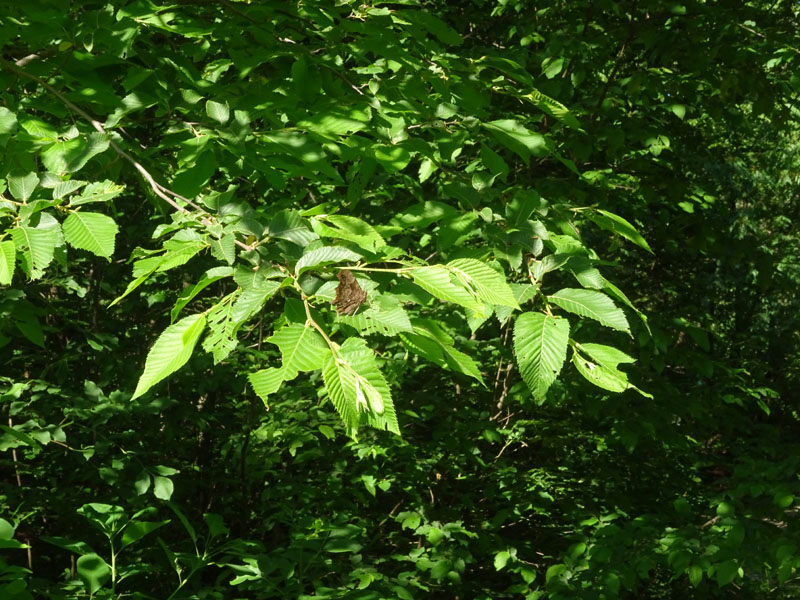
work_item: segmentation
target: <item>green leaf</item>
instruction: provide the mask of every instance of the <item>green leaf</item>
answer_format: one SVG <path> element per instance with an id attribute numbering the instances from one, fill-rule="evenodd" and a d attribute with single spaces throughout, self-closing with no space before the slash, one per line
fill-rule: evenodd
<path id="1" fill-rule="evenodd" d="M 514 328 L 514 351 L 520 371 L 535 400 L 540 403 L 544 402 L 548 390 L 559 374 L 566 358 L 570 327 L 566 319 L 528 311 L 517 317 Z"/>
<path id="2" fill-rule="evenodd" d="M 435 297 L 445 301 L 454 303 L 470 309 L 479 315 L 485 315 L 484 303 L 469 289 L 465 287 L 463 283 L 454 280 L 451 269 L 442 265 L 434 265 L 412 268 L 405 272 L 410 275 L 414 282 Z"/>
<path id="3" fill-rule="evenodd" d="M 545 579 L 548 584 L 554 579 L 558 578 L 567 570 L 567 566 L 564 564 L 555 564 L 547 568 L 545 575 Z"/>
<path id="4" fill-rule="evenodd" d="M 570 112 L 568 108 L 559 102 L 535 89 L 528 94 L 522 97 L 528 100 L 544 112 L 552 116 L 569 128 L 581 131 L 583 130 L 577 118 Z"/>
<path id="5" fill-rule="evenodd" d="M 25 301 L 22 301 L 13 306 L 12 321 L 28 340 L 44 349 L 44 333 L 37 315 L 38 310 L 31 304 Z M 46 439 L 43 443 L 47 443 L 50 439 Z"/>
<path id="6" fill-rule="evenodd" d="M 174 485 L 171 479 L 161 476 L 153 476 L 153 492 L 156 497 L 162 500 L 169 501 L 174 491 Z"/>
<path id="7" fill-rule="evenodd" d="M 562 71 L 564 63 L 565 62 L 563 57 L 547 57 L 542 65 L 543 73 L 547 79 L 551 79 L 558 75 Z"/>
<path id="8" fill-rule="evenodd" d="M 625 238 L 651 253 L 653 252 L 648 243 L 635 228 L 632 224 L 620 216 L 604 210 L 596 209 L 596 213 L 587 216 L 602 229 L 615 233 Z"/>
<path id="9" fill-rule="evenodd" d="M 222 298 L 212 309 L 207 312 L 207 323 L 209 332 L 203 341 L 203 349 L 213 355 L 214 363 L 218 364 L 228 356 L 238 345 L 236 334 L 241 323 L 233 317 L 234 307 L 233 299 L 237 296 L 237 291 Z"/>
<path id="10" fill-rule="evenodd" d="M 374 159 L 390 174 L 395 174 L 405 168 L 409 163 L 412 157 L 411 153 L 403 147 L 398 145 L 377 145 L 371 147 Z"/>
<path id="11" fill-rule="evenodd" d="M 76 541 L 58 536 L 41 536 L 40 539 L 45 542 L 56 546 L 79 555 L 85 555 L 93 553 L 91 547 L 83 541 Z"/>
<path id="12" fill-rule="evenodd" d="M 531 156 L 538 157 L 545 156 L 551 151 L 546 137 L 540 134 L 532 132 L 512 119 L 502 119 L 482 124 L 499 142 L 517 154 L 527 163 Z"/>
<path id="13" fill-rule="evenodd" d="M 75 564 L 77 574 L 92 595 L 96 592 L 111 578 L 111 569 L 107 563 L 98 555 L 94 553 L 90 553 L 79 557 Z"/>
<path id="14" fill-rule="evenodd" d="M 628 382 L 627 374 L 617 369 L 617 365 L 621 363 L 633 363 L 635 359 L 615 348 L 599 344 L 586 343 L 582 344 L 575 344 L 575 351 L 571 360 L 581 375 L 591 383 L 601 388 L 616 393 L 620 393 L 628 389 L 633 389 L 643 396 L 653 399 L 652 395 L 641 390 Z M 587 354 L 597 362 L 590 361 L 581 355 L 581 351 Z"/>
<path id="15" fill-rule="evenodd" d="M 230 265 L 234 263 L 236 258 L 235 235 L 231 233 L 222 235 L 220 239 L 212 239 L 210 242 L 210 246 L 212 255 L 219 260 L 223 260 Z"/>
<path id="16" fill-rule="evenodd" d="M 8 187 L 11 194 L 17 201 L 26 202 L 31 196 L 39 184 L 40 180 L 38 176 L 35 172 L 30 172 L 23 175 L 13 174 L 8 174 L 7 179 Z"/>
<path id="17" fill-rule="evenodd" d="M 626 374 L 614 368 L 608 367 L 604 365 L 594 363 L 586 359 L 577 352 L 573 354 L 572 360 L 578 370 L 588 381 L 601 388 L 616 393 L 620 393 L 626 390 L 629 386 Z"/>
<path id="18" fill-rule="evenodd" d="M 124 292 L 119 296 L 112 301 L 108 306 L 110 308 L 118 303 L 126 297 L 148 279 L 155 271 L 155 267 L 150 270 L 146 272 L 139 276 L 128 284 Z"/>
<path id="19" fill-rule="evenodd" d="M 53 140 L 58 138 L 58 131 L 53 127 L 40 119 L 30 118 L 23 118 L 20 124 L 22 128 L 39 142 Z"/>
<path id="20" fill-rule="evenodd" d="M 483 163 L 494 177 L 498 177 L 505 178 L 509 171 L 509 167 L 503 158 L 487 145 L 481 142 L 480 156 Z"/>
<path id="21" fill-rule="evenodd" d="M 528 302 L 535 297 L 539 288 L 531 284 L 523 284 L 513 283 L 509 285 L 519 306 Z M 494 312 L 498 320 L 502 323 L 512 315 L 513 309 L 508 306 L 496 306 Z"/>
<path id="22" fill-rule="evenodd" d="M 144 371 L 140 378 L 135 391 L 131 399 L 135 399 L 147 392 L 151 387 L 182 367 L 189 359 L 206 325 L 206 319 L 204 315 L 197 314 L 188 316 L 167 328 L 158 338 L 148 354 L 145 365 Z"/>
<path id="23" fill-rule="evenodd" d="M 301 172 L 305 175 L 309 169 L 326 177 L 331 181 L 343 183 L 341 176 L 338 172 L 330 163 L 327 155 L 322 146 L 314 141 L 311 136 L 299 131 L 284 130 L 274 131 L 267 133 L 262 133 L 259 137 L 259 150 L 266 155 L 274 155 L 282 157 L 292 157 L 302 165 Z"/>
<path id="24" fill-rule="evenodd" d="M 610 368 L 616 368 L 619 363 L 631 363 L 636 362 L 634 358 L 616 348 L 610 346 L 593 343 L 583 343 L 581 344 L 576 344 L 577 348 L 590 356 L 599 363 Z"/>
<path id="25" fill-rule="evenodd" d="M 70 173 L 80 171 L 91 158 L 107 150 L 109 146 L 109 138 L 107 134 L 92 132 L 85 138 L 78 137 L 63 141 L 59 141 L 46 148 L 41 154 L 41 160 L 46 169 L 53 173 Z"/>
<path id="26" fill-rule="evenodd" d="M 716 580 L 719 586 L 722 587 L 731 583 L 738 576 L 739 566 L 735 559 L 730 559 L 715 565 L 716 575 Z"/>
<path id="27" fill-rule="evenodd" d="M 700 566 L 692 565 L 687 570 L 688 575 L 691 585 L 696 588 L 702 580 L 703 576 L 703 570 Z"/>
<path id="28" fill-rule="evenodd" d="M 362 130 L 367 126 L 369 119 L 369 112 L 350 107 L 330 108 L 328 112 L 320 112 L 298 122 L 297 126 L 327 137 L 334 138 Z"/>
<path id="29" fill-rule="evenodd" d="M 260 310 L 263 305 L 280 287 L 280 283 L 262 278 L 258 285 L 237 290 L 226 296 L 211 309 L 207 313 L 207 324 L 210 331 L 203 343 L 203 348 L 208 352 L 212 353 L 216 365 L 224 359 L 238 346 L 237 333 L 242 325 Z"/>
<path id="30" fill-rule="evenodd" d="M 207 242 L 195 240 L 176 240 L 172 239 L 164 243 L 165 252 L 162 254 L 139 260 L 134 263 L 133 268 L 133 276 L 138 277 L 155 272 L 163 272 L 181 266 L 186 263 L 200 251 L 208 246 Z"/>
<path id="31" fill-rule="evenodd" d="M 13 427 L 7 426 L 0 424 L 0 429 L 23 444 L 34 448 L 41 449 L 41 444 L 29 435 Z M 3 442 L 0 446 L 0 450 L 5 450 L 9 448 L 18 446 L 20 444 L 12 445 L 8 444 L 8 442 Z"/>
<path id="32" fill-rule="evenodd" d="M 209 117 L 223 125 L 228 122 L 230 115 L 230 110 L 227 103 L 222 103 L 211 100 L 206 102 L 206 112 Z"/>
<path id="33" fill-rule="evenodd" d="M 254 268 L 246 267 L 240 264 L 235 267 L 234 272 L 234 281 L 245 291 L 253 291 L 265 289 L 271 289 L 272 282 L 269 277 L 276 277 L 285 278 L 284 274 L 280 270 L 274 269 Z"/>
<path id="34" fill-rule="evenodd" d="M 358 338 L 348 338 L 335 354 L 329 352 L 325 358 L 323 368 L 323 378 L 327 393 L 343 421 L 348 435 L 355 438 L 358 426 L 364 421 L 375 428 L 388 430 L 399 435 L 400 433 L 388 385 L 377 367 L 373 351 L 367 347 L 365 340 Z"/>
<path id="35" fill-rule="evenodd" d="M 318 235 L 310 230 L 308 225 L 308 221 L 302 217 L 295 211 L 284 210 L 278 213 L 269 223 L 268 232 L 269 236 L 285 239 L 299 246 L 304 247 L 314 240 L 319 239 Z"/>
<path id="36" fill-rule="evenodd" d="M 134 487 L 138 496 L 140 496 L 145 494 L 151 486 L 152 480 L 151 475 L 144 469 L 142 469 L 134 482 Z"/>
<path id="37" fill-rule="evenodd" d="M 53 190 L 53 199 L 60 199 L 74 192 L 87 184 L 87 181 L 75 180 L 68 180 L 57 183 Z"/>
<path id="38" fill-rule="evenodd" d="M 91 183 L 77 196 L 70 199 L 69 206 L 76 206 L 93 202 L 106 202 L 120 195 L 124 191 L 125 186 L 117 184 L 109 180 L 99 182 L 95 182 Z"/>
<path id="39" fill-rule="evenodd" d="M 268 401 L 268 397 L 276 392 L 285 379 L 286 372 L 284 368 L 269 367 L 248 375 L 248 378 L 254 390 L 266 405 Z"/>
<path id="40" fill-rule="evenodd" d="M 646 329 L 648 334 L 652 335 L 647 316 L 635 307 L 625 294 L 615 285 L 606 279 L 604 289 L 615 299 L 621 302 L 633 310 L 640 318 Z"/>
<path id="41" fill-rule="evenodd" d="M 294 88 L 296 94 L 306 102 L 318 94 L 320 90 L 320 79 L 318 71 L 312 62 L 309 68 L 309 63 L 304 56 L 300 55 L 291 66 L 290 73 Z"/>
<path id="42" fill-rule="evenodd" d="M 362 335 L 378 334 L 392 336 L 402 332 L 412 332 L 413 330 L 407 314 L 398 301 L 394 301 L 393 297 L 388 295 L 380 295 L 371 302 L 369 308 L 353 316 L 341 315 L 337 316 L 337 321 L 355 328 Z"/>
<path id="43" fill-rule="evenodd" d="M 53 259 L 54 251 L 59 239 L 59 227 L 57 226 L 44 228 L 40 227 L 36 228 L 25 226 L 19 227 L 11 230 L 12 239 L 20 256 L 21 267 L 31 279 L 37 279 L 43 275 L 44 270 Z"/>
<path id="44" fill-rule="evenodd" d="M 593 266 L 591 261 L 583 257 L 577 256 L 571 256 L 567 263 L 567 269 L 574 275 L 577 280 L 584 288 L 597 289 L 601 289 L 605 287 L 607 282 L 599 270 Z"/>
<path id="45" fill-rule="evenodd" d="M 281 351 L 283 367 L 287 372 L 310 371 L 321 369 L 325 359 L 330 352 L 327 344 L 317 331 L 310 326 L 294 323 L 280 329 L 272 336 L 265 341 L 277 345 Z"/>
<path id="46" fill-rule="evenodd" d="M 494 558 L 494 566 L 497 571 L 502 570 L 506 565 L 511 556 L 508 551 L 501 551 L 496 554 Z"/>
<path id="47" fill-rule="evenodd" d="M 17 128 L 17 119 L 15 114 L 6 107 L 0 107 L 0 147 L 5 147 L 8 140 Z"/>
<path id="48" fill-rule="evenodd" d="M 516 309 L 520 308 L 512 291 L 505 279 L 505 277 L 490 267 L 486 263 L 473 259 L 457 259 L 448 263 L 447 267 L 455 274 L 458 280 L 471 290 L 482 300 L 490 304 L 506 306 Z"/>
<path id="49" fill-rule="evenodd" d="M 383 238 L 374 227 L 359 218 L 342 215 L 327 215 L 324 219 L 328 221 L 332 226 L 327 225 L 321 221 L 322 217 L 311 219 L 312 228 L 319 236 L 350 241 L 358 245 L 369 252 L 375 252 L 379 248 L 386 245 Z"/>
<path id="50" fill-rule="evenodd" d="M 21 548 L 28 548 L 29 546 L 13 539 L 15 532 L 15 528 L 7 520 L 0 518 L 0 549 Z M 0 587 L 0 591 L 4 590 L 4 586 Z"/>
<path id="51" fill-rule="evenodd" d="M 419 327 L 414 327 L 414 333 L 400 333 L 399 336 L 404 345 L 409 351 L 422 357 L 441 368 L 464 374 L 477 380 L 486 387 L 478 366 L 470 356 L 453 347 L 452 341 L 449 343 L 431 334 L 431 332 Z"/>
<path id="52" fill-rule="evenodd" d="M 13 238 L 0 242 L 0 285 L 10 285 L 12 281 L 14 272 L 16 252 L 15 249 L 15 243 Z"/>
<path id="53" fill-rule="evenodd" d="M 172 184 L 173 191 L 185 197 L 191 198 L 200 194 L 215 174 L 218 166 L 216 155 L 213 150 L 209 149 L 200 154 L 194 161 L 177 171 L 173 179 Z"/>
<path id="54" fill-rule="evenodd" d="M 155 522 L 143 521 L 130 521 L 126 526 L 123 532 L 119 548 L 120 550 L 144 537 L 150 533 L 171 522 L 169 520 Z"/>
<path id="55" fill-rule="evenodd" d="M 219 267 L 206 272 L 201 280 L 191 288 L 185 288 L 176 302 L 170 314 L 173 323 L 177 316 L 184 307 L 206 287 L 219 280 L 230 276 L 234 271 L 228 267 Z"/>
<path id="56" fill-rule="evenodd" d="M 98 256 L 109 258 L 114 252 L 116 235 L 119 228 L 113 219 L 103 214 L 87 212 L 73 212 L 65 220 L 62 225 L 65 240 L 75 248 L 87 250 Z"/>
<path id="57" fill-rule="evenodd" d="M 431 12 L 424 10 L 399 10 L 394 14 L 398 17 L 411 23 L 417 28 L 421 28 L 429 32 L 441 42 L 450 46 L 459 46 L 463 41 L 462 36 L 445 22 Z"/>
<path id="58" fill-rule="evenodd" d="M 441 219 L 453 217 L 458 215 L 458 211 L 449 205 L 440 202 L 432 201 L 427 201 L 412 206 L 403 212 L 395 216 L 391 221 L 391 225 L 396 225 L 405 229 L 424 229 Z"/>
<path id="59" fill-rule="evenodd" d="M 599 291 L 571 288 L 565 288 L 548 297 L 549 301 L 572 313 L 593 319 L 610 328 L 630 333 L 628 323 L 623 311 L 617 307 L 609 297 Z"/>
<path id="60" fill-rule="evenodd" d="M 268 299 L 272 297 L 277 291 L 281 287 L 281 283 L 276 281 L 264 281 L 261 285 L 252 289 L 244 289 L 233 305 L 232 319 L 238 322 L 242 322 L 248 320 L 258 312 Z"/>
<path id="61" fill-rule="evenodd" d="M 311 268 L 324 265 L 346 261 L 351 262 L 356 262 L 362 258 L 362 256 L 346 248 L 338 246 L 325 246 L 311 251 L 303 255 L 297 263 L 295 269 L 296 274 L 298 275 Z"/>

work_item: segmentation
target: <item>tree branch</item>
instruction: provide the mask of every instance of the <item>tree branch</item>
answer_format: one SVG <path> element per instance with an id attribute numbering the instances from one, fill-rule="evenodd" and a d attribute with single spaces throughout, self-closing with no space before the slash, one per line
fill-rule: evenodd
<path id="1" fill-rule="evenodd" d="M 190 211 L 176 202 L 175 197 L 200 212 L 203 218 L 201 222 L 205 225 L 209 224 L 209 219 L 212 215 L 190 200 L 158 183 L 150 172 L 132 156 L 118 145 L 110 136 L 101 123 L 82 109 L 73 103 L 54 87 L 40 78 L 25 71 L 21 67 L 39 58 L 37 54 L 32 54 L 12 63 L 0 57 L 0 65 L 9 71 L 33 81 L 40 85 L 52 94 L 66 106 L 86 121 L 98 132 L 109 136 L 109 145 L 118 155 L 128 161 L 142 176 L 155 194 L 176 210 L 182 213 L 190 213 Z M 252 247 L 236 239 L 235 244 L 246 250 L 252 250 Z"/>

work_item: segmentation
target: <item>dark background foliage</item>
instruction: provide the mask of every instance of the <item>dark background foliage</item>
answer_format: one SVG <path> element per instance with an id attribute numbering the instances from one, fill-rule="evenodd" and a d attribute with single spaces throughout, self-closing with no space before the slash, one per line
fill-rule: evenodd
<path id="1" fill-rule="evenodd" d="M 394 338 L 375 337 L 378 360 L 391 387 L 402 436 L 366 427 L 349 439 L 315 372 L 287 383 L 264 405 L 248 385 L 246 375 L 276 362 L 280 354 L 265 340 L 298 310 L 288 293 L 274 299 L 238 332 L 239 347 L 219 364 L 203 351 L 146 395 L 130 400 L 151 345 L 169 323 L 174 300 L 219 261 L 210 252 L 153 277 L 119 303 L 109 307 L 131 281 L 129 255 L 158 247 L 156 228 L 190 222 L 157 197 L 125 158 L 109 150 L 89 157 L 80 178 L 125 184 L 125 191 L 101 209 L 120 225 L 112 261 L 63 247 L 42 278 L 31 280 L 18 268 L 11 286 L 0 286 L 0 380 L 3 543 L 0 594 L 10 598 L 711 598 L 796 597 L 800 553 L 796 512 L 798 481 L 798 230 L 798 6 L 792 2 L 749 2 L 726 6 L 696 2 L 301 2 L 52 3 L 33 1 L 2 6 L 0 95 L 19 123 L 36 119 L 57 129 L 58 139 L 87 138 L 93 128 L 63 100 L 94 116 L 159 182 L 213 210 L 267 222 L 285 208 L 357 216 L 376 226 L 396 248 L 433 264 L 464 256 L 499 261 L 514 282 L 525 281 L 527 260 L 558 252 L 557 235 L 579 238 L 596 266 L 628 296 L 645 319 L 628 309 L 632 337 L 580 320 L 576 337 L 616 345 L 639 359 L 627 370 L 632 381 L 654 396 L 605 392 L 566 368 L 540 406 L 512 364 L 511 326 L 492 319 L 472 333 L 461 308 L 433 301 L 420 313 L 440 324 L 480 368 L 486 387 L 454 368 L 444 370 L 420 359 Z M 31 125 L 3 142 L 3 177 L 41 168 L 45 134 Z M 550 241 L 518 243 L 508 230 L 521 206 L 542 199 Z M 484 126 L 507 118 L 523 124 L 549 150 L 519 149 Z M 593 220 L 597 208 L 623 216 L 643 234 L 652 254 Z M 526 97 L 534 89 L 565 105 L 581 126 L 572 127 Z M 258 250 L 265 261 L 296 261 L 298 247 L 276 238 Z M 237 286 L 223 279 L 193 301 L 191 313 L 208 309 Z M 450 210 L 437 220 L 412 214 L 426 200 Z M 575 284 L 571 270 L 548 273 L 550 291 Z M 208 99 L 230 108 L 228 118 L 214 120 Z M 131 518 L 127 538 L 102 532 Z M 114 581 L 88 557 L 116 563 Z M 0 232 L 15 226 L 15 216 L 2 212 Z"/>

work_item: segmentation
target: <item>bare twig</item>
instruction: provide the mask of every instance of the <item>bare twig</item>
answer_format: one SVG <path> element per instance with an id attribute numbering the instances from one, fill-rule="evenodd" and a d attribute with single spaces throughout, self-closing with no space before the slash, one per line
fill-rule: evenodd
<path id="1" fill-rule="evenodd" d="M 740 23 L 738 27 L 755 35 L 767 41 L 767 37 L 763 34 L 745 25 Z M 800 50 L 794 47 L 787 45 L 783 46 L 790 50 L 799 55 L 800 55 Z"/>

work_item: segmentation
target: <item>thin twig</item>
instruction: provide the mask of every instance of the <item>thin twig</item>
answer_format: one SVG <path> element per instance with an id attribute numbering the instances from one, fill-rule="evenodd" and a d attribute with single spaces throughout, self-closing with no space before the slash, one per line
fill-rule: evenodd
<path id="1" fill-rule="evenodd" d="M 503 403 L 508 391 L 508 379 L 513 363 L 509 361 L 509 364 L 505 367 L 506 375 L 504 381 L 503 390 L 498 400 L 497 405 L 498 410 L 502 409 Z M 501 356 L 498 364 L 493 391 L 496 395 L 500 382 L 500 379 L 503 368 L 503 360 Z M 507 346 L 510 330 L 510 322 L 505 325 L 502 337 L 501 346 Z"/>
<path id="2" fill-rule="evenodd" d="M 338 345 L 333 342 L 328 336 L 324 330 L 313 318 L 310 311 L 310 306 L 307 298 L 303 293 L 302 297 L 307 317 L 306 326 L 310 326 L 317 330 L 322 336 L 328 345 L 335 359 L 339 357 L 337 351 Z"/>
<path id="3" fill-rule="evenodd" d="M 763 34 L 753 29 L 742 24 L 737 24 L 740 28 L 753 34 L 767 41 L 767 37 Z M 786 48 L 790 50 L 799 55 L 800 55 L 800 50 L 789 45 L 785 45 L 785 49 Z"/>

